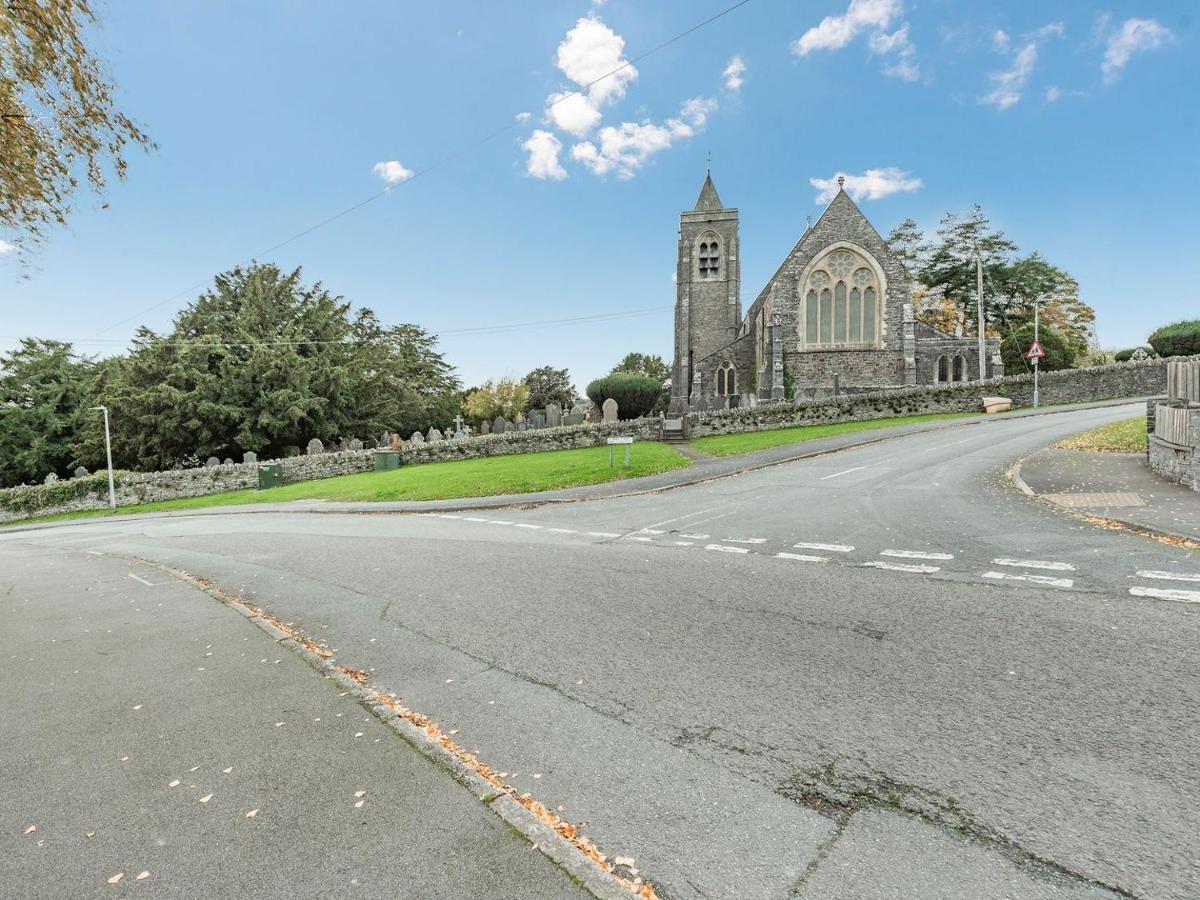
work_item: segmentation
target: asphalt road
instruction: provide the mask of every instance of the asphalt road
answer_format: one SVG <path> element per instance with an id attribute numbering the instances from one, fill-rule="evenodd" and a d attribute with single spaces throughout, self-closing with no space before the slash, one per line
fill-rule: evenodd
<path id="1" fill-rule="evenodd" d="M 548 507 L 415 516 L 268 514 L 99 522 L 0 536 L 5 553 L 130 555 L 198 573 L 262 606 L 335 649 L 337 658 L 459 734 L 514 785 L 562 809 L 604 848 L 632 857 L 665 897 L 1193 897 L 1200 894 L 1200 786 L 1193 757 L 1200 742 L 1200 653 L 1197 643 L 1200 555 L 1140 536 L 1096 527 L 1018 495 L 1002 478 L 1011 462 L 1070 433 L 1137 413 L 1137 407 L 1082 411 L 918 434 L 664 493 Z"/>

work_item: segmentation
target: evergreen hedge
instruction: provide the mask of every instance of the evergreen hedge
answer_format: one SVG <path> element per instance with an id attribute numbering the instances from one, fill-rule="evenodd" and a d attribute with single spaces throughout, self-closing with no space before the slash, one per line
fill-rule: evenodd
<path id="1" fill-rule="evenodd" d="M 95 474 L 58 481 L 50 484 L 22 485 L 0 490 L 0 509 L 18 513 L 31 514 L 44 509 L 54 509 L 93 495 L 107 499 L 108 487 L 107 470 Z M 114 470 L 114 485 L 119 485 L 125 477 L 131 473 Z"/>
<path id="2" fill-rule="evenodd" d="M 618 403 L 618 416 L 622 419 L 632 419 L 644 416 L 653 410 L 663 390 L 663 385 L 658 380 L 641 374 L 628 372 L 617 372 L 595 380 L 588 384 L 586 390 L 587 396 L 598 408 L 602 407 L 604 401 L 610 397 Z"/>
<path id="3" fill-rule="evenodd" d="M 1164 357 L 1196 355 L 1200 353 L 1200 320 L 1191 320 L 1178 322 L 1159 328 L 1149 336 L 1148 342 L 1158 355 Z"/>

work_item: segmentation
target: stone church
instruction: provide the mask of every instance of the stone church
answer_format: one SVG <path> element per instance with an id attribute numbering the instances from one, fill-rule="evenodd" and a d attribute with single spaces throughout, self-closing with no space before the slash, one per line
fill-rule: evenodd
<path id="1" fill-rule="evenodd" d="M 709 173 L 694 208 L 680 215 L 671 411 L 722 408 L 734 404 L 746 405 L 745 397 L 784 399 L 786 381 L 792 385 L 795 400 L 980 378 L 977 339 L 953 337 L 913 318 L 912 277 L 842 187 L 818 220 L 807 229 L 743 316 L 740 293 L 739 210 L 723 206 Z M 987 378 L 1004 374 L 997 340 L 987 339 L 985 357 Z"/>

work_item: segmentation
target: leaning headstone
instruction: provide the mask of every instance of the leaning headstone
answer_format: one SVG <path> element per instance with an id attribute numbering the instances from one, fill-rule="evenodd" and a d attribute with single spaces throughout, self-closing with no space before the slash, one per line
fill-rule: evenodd
<path id="1" fill-rule="evenodd" d="M 440 430 L 434 427 L 430 427 L 426 436 L 426 440 L 430 443 L 443 440 L 443 436 Z"/>
<path id="2" fill-rule="evenodd" d="M 306 455 L 318 455 L 324 452 L 324 448 L 323 444 L 318 438 L 314 438 L 307 443 Z"/>
<path id="3" fill-rule="evenodd" d="M 220 464 L 220 460 L 216 456 L 211 456 L 205 461 L 205 466 L 210 468 L 218 466 Z"/>
<path id="4" fill-rule="evenodd" d="M 246 451 L 243 455 L 243 463 L 246 464 L 257 463 L 257 454 L 253 451 Z"/>
<path id="5" fill-rule="evenodd" d="M 546 427 L 555 427 L 561 424 L 562 417 L 561 406 L 556 403 L 548 403 L 544 414 Z"/>
<path id="6" fill-rule="evenodd" d="M 518 429 L 516 423 L 506 420 L 505 425 L 505 432 L 514 432 Z"/>
<path id="7" fill-rule="evenodd" d="M 423 435 L 419 431 L 413 433 L 410 439 L 410 442 L 415 445 L 420 445 L 425 443 L 425 439 Z"/>
<path id="8" fill-rule="evenodd" d="M 86 477 L 90 474 L 86 467 L 80 466 L 75 469 L 72 476 L 78 478 L 82 477 Z"/>
<path id="9" fill-rule="evenodd" d="M 492 429 L 494 433 L 504 433 L 507 429 L 508 424 L 506 420 L 503 416 L 497 416 L 492 423 Z"/>
<path id="10" fill-rule="evenodd" d="M 611 397 L 606 399 L 602 405 L 602 409 L 603 419 L 605 423 L 613 423 L 618 421 L 618 402 Z"/>
<path id="11" fill-rule="evenodd" d="M 486 420 L 482 420 L 480 426 L 480 435 L 488 435 L 491 431 L 491 423 Z"/>
<path id="12" fill-rule="evenodd" d="M 51 472 L 46 475 L 44 480 L 44 484 L 48 485 L 56 483 L 59 479 L 56 473 Z"/>
<path id="13" fill-rule="evenodd" d="M 364 448 L 364 442 L 354 437 L 349 443 L 348 448 L 352 452 L 362 451 Z"/>

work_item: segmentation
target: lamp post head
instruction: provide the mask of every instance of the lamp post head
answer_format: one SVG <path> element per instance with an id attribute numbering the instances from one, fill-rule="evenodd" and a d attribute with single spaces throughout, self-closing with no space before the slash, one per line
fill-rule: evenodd
<path id="1" fill-rule="evenodd" d="M 107 407 L 102 405 L 101 406 L 97 406 L 89 408 L 89 411 L 106 411 Z"/>

